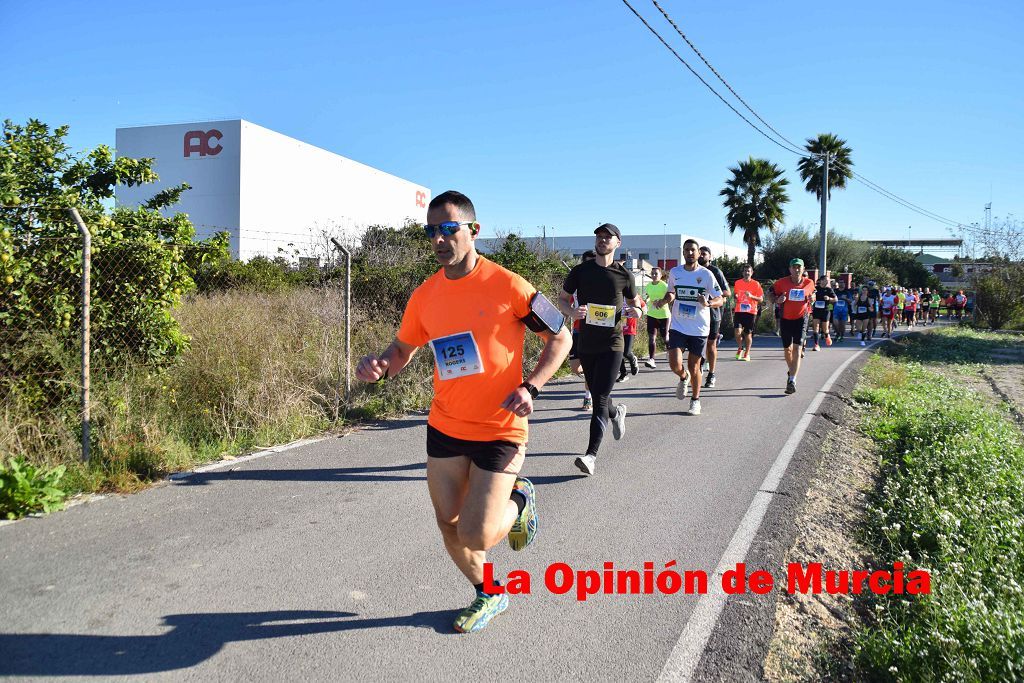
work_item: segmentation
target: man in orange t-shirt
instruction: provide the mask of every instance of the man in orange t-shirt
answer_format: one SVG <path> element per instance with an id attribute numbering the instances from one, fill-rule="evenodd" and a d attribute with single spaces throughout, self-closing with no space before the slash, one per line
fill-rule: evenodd
<path id="1" fill-rule="evenodd" d="M 742 278 L 736 281 L 733 287 L 736 299 L 734 311 L 734 324 L 737 347 L 736 360 L 750 361 L 750 353 L 753 334 L 756 324 L 758 307 L 764 298 L 763 288 L 758 281 L 752 279 L 753 267 L 747 263 L 742 269 Z"/>
<path id="2" fill-rule="evenodd" d="M 807 322 L 807 315 L 814 299 L 815 289 L 814 281 L 804 275 L 804 264 L 802 259 L 795 258 L 790 261 L 789 267 L 790 275 L 776 281 L 773 288 L 773 294 L 777 303 L 782 304 L 782 317 L 780 321 L 780 336 L 783 344 L 785 360 L 788 366 L 788 376 L 785 394 L 791 394 L 796 391 L 795 381 L 800 365 L 801 349 Z"/>
<path id="3" fill-rule="evenodd" d="M 508 598 L 501 586 L 484 586 L 485 553 L 507 535 L 512 550 L 521 550 L 533 541 L 537 526 L 535 489 L 529 480 L 517 476 L 523 463 L 528 434 L 527 419 L 539 390 L 564 361 L 572 341 L 556 308 L 522 278 L 477 254 L 474 244 L 479 227 L 472 202 L 462 193 L 447 191 L 429 203 L 425 229 L 442 269 L 416 289 L 408 302 L 395 340 L 383 353 L 360 359 L 356 378 L 366 382 L 378 382 L 403 370 L 419 347 L 427 346 L 435 357 L 434 392 L 427 427 L 427 478 L 429 492 L 445 547 L 455 564 L 476 588 L 476 600 L 455 618 L 455 630 L 468 633 L 484 628 L 494 616 L 507 609 Z M 527 324 L 546 342 L 537 364 L 524 383 L 522 375 L 523 349 Z"/>

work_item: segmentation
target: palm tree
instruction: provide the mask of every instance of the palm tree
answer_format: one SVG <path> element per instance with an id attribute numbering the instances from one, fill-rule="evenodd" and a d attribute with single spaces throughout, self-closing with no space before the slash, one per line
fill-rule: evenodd
<path id="1" fill-rule="evenodd" d="M 845 141 L 830 133 L 824 133 L 806 141 L 805 149 L 814 156 L 802 158 L 798 163 L 798 171 L 807 191 L 814 194 L 820 202 L 822 194 L 822 182 L 824 162 L 820 155 L 829 154 L 829 159 L 828 198 L 831 199 L 831 190 L 834 188 L 845 189 L 847 180 L 852 177 L 851 150 Z"/>
<path id="2" fill-rule="evenodd" d="M 783 205 L 790 200 L 785 189 L 789 181 L 783 177 L 784 171 L 767 160 L 751 158 L 728 170 L 733 174 L 719 194 L 724 197 L 723 206 L 728 209 L 726 220 L 731 235 L 738 229 L 743 230 L 743 240 L 748 246 L 747 262 L 753 267 L 756 247 L 761 246 L 761 230 L 776 232 L 784 217 Z"/>

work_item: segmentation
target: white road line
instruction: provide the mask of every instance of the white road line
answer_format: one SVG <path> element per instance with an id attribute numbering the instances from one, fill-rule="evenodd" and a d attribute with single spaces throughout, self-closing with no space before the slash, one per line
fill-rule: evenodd
<path id="1" fill-rule="evenodd" d="M 709 592 L 700 597 L 677 643 L 670 654 L 659 677 L 658 681 L 690 681 L 729 597 L 720 588 L 722 575 L 744 559 L 760 527 L 776 488 L 780 482 L 794 453 L 820 405 L 836 380 L 855 358 L 882 341 L 876 340 L 864 348 L 859 349 L 837 368 L 818 392 L 793 430 L 759 488 L 717 566 L 709 583 Z"/>

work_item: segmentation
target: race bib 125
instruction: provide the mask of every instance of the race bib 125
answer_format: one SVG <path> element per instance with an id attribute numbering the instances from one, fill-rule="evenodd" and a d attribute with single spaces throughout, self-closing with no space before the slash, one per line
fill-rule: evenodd
<path id="1" fill-rule="evenodd" d="M 467 331 L 432 340 L 430 344 L 434 354 L 439 380 L 450 380 L 482 373 L 484 370 L 477 345 L 471 331 Z"/>

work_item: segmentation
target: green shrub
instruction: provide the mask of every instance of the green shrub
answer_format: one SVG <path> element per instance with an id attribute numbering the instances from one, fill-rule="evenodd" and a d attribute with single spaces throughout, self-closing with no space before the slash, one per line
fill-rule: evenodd
<path id="1" fill-rule="evenodd" d="M 62 508 L 67 493 L 59 486 L 66 469 L 63 465 L 48 469 L 36 466 L 20 458 L 11 458 L 5 462 L 0 458 L 0 517 L 15 519 L 36 512 L 48 513 Z"/>
<path id="2" fill-rule="evenodd" d="M 933 681 L 976 681 L 1017 680 L 1024 664 L 1024 508 L 1024 439 L 1016 424 L 962 383 L 931 372 L 914 362 L 876 357 L 867 366 L 863 383 L 854 397 L 870 406 L 862 425 L 882 460 L 882 480 L 869 509 L 867 537 L 881 566 L 901 561 L 909 568 L 927 569 L 932 575 L 932 594 L 916 596 L 871 596 L 867 601 L 868 622 L 859 631 L 855 653 L 861 677 L 868 680 Z M 933 351 L 945 341 L 960 344 L 962 334 L 928 340 Z M 929 347 L 920 344 L 915 352 L 923 356 Z"/>
<path id="3" fill-rule="evenodd" d="M 5 120 L 0 148 L 0 287 L 0 406 L 16 413 L 28 406 L 38 413 L 52 411 L 63 417 L 81 389 L 75 373 L 81 328 L 82 237 L 67 208 L 77 208 L 91 234 L 91 324 L 93 368 L 130 363 L 158 367 L 172 363 L 189 345 L 170 309 L 194 288 L 191 273 L 196 264 L 226 249 L 225 242 L 194 243 L 194 228 L 184 213 L 167 218 L 159 211 L 175 203 L 186 185 L 163 190 L 141 208 L 108 210 L 115 185 L 140 185 L 157 181 L 151 159 L 114 158 L 113 151 L 103 145 L 83 155 L 74 155 L 66 143 L 67 126 L 53 129 L 34 119 L 21 126 Z"/>
<path id="4" fill-rule="evenodd" d="M 995 269 L 977 276 L 972 283 L 976 293 L 975 306 L 975 321 L 979 326 L 995 329 L 1002 329 L 1009 326 L 1012 321 L 1024 316 L 1024 286 L 1021 281 L 1024 276 L 1024 267 L 1019 264 L 999 264 Z"/>

